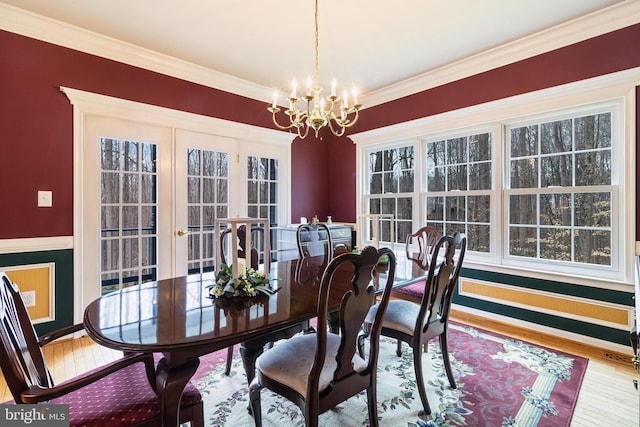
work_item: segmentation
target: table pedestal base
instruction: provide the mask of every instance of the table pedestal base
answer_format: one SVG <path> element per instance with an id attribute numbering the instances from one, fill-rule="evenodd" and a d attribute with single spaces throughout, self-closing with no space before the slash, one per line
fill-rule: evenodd
<path id="1" fill-rule="evenodd" d="M 156 374 L 156 388 L 158 395 L 158 401 L 162 415 L 161 426 L 172 427 L 179 425 L 179 415 L 181 396 L 187 384 L 196 371 L 200 363 L 198 358 L 192 359 L 181 365 L 172 368 L 164 357 L 158 364 Z"/>

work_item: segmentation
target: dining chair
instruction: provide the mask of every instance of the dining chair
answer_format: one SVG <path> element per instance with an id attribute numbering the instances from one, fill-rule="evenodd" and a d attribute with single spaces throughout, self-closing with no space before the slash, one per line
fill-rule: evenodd
<path id="1" fill-rule="evenodd" d="M 457 387 L 452 373 L 447 342 L 447 331 L 451 302 L 466 250 L 466 235 L 461 233 L 440 237 L 431 254 L 428 272 L 420 304 L 400 299 L 394 299 L 389 302 L 382 325 L 381 335 L 399 340 L 396 355 L 401 356 L 402 341 L 408 343 L 413 353 L 414 369 L 419 393 L 425 414 L 431 413 L 422 372 L 422 348 L 434 338 L 438 337 L 446 373 L 450 386 L 455 389 Z M 364 340 L 370 333 L 371 326 L 378 318 L 379 305 L 373 305 L 366 316 L 359 338 L 359 351 L 361 355 L 364 347 Z"/>
<path id="2" fill-rule="evenodd" d="M 262 243 L 264 238 L 264 228 L 257 226 L 251 226 L 251 241 L 250 262 L 248 266 L 256 270 L 259 268 L 260 256 L 257 247 L 262 247 Z M 221 259 L 222 263 L 227 264 L 227 259 L 231 259 L 228 253 L 231 247 L 229 240 L 232 234 L 230 227 L 221 232 L 220 243 Z M 237 258 L 244 258 L 246 261 L 246 226 L 242 225 L 237 228 L 236 233 L 238 242 L 237 253 Z M 233 359 L 234 346 L 227 347 L 227 355 L 225 369 L 225 375 L 230 375 Z M 264 255 L 269 257 L 269 254 Z"/>
<path id="3" fill-rule="evenodd" d="M 251 246 L 250 262 L 247 262 L 247 266 L 250 266 L 251 268 L 258 269 L 260 261 L 261 261 L 259 252 L 257 248 L 262 247 L 262 243 L 264 238 L 264 228 L 257 226 L 251 226 Z M 231 236 L 231 229 L 227 228 L 221 232 L 220 240 L 221 260 L 224 264 L 227 264 L 227 259 L 230 259 L 229 251 L 231 247 L 229 240 Z M 241 225 L 236 229 L 236 234 L 238 242 L 237 251 L 237 257 L 246 259 L 246 225 Z M 268 254 L 264 254 L 264 256 L 268 256 Z"/>
<path id="4" fill-rule="evenodd" d="M 331 234 L 327 225 L 320 223 L 316 224 L 312 223 L 300 224 L 296 231 L 296 240 L 300 258 L 324 255 L 328 261 L 333 258 L 333 244 Z"/>
<path id="5" fill-rule="evenodd" d="M 430 263 L 430 257 L 436 244 L 441 237 L 441 233 L 435 228 L 431 226 L 423 226 L 416 231 L 407 235 L 405 242 L 405 253 L 408 259 L 413 261 L 418 267 L 427 271 Z M 425 286 L 425 281 L 421 280 L 406 286 L 396 289 L 392 293 L 392 298 L 399 298 L 404 299 L 418 303 L 421 301 Z M 417 246 L 418 252 L 413 249 Z"/>
<path id="6" fill-rule="evenodd" d="M 318 325 L 326 324 L 329 311 L 329 294 L 334 283 L 350 281 L 352 289 L 343 295 L 339 309 L 339 334 L 332 333 L 326 328 L 318 328 L 316 333 L 300 334 L 280 343 L 261 355 L 256 362 L 256 376 L 250 384 L 250 404 L 256 427 L 262 426 L 260 393 L 262 388 L 266 388 L 293 402 L 303 411 L 306 427 L 317 427 L 319 415 L 362 391 L 366 390 L 370 426 L 378 426 L 376 390 L 376 376 L 379 344 L 378 339 L 383 315 L 388 304 L 395 271 L 395 256 L 389 248 L 365 247 L 360 254 L 348 253 L 332 259 L 323 273 L 318 296 Z M 367 358 L 358 353 L 358 335 L 359 329 L 376 297 L 376 289 L 372 280 L 374 270 L 383 254 L 389 258 L 388 276 L 378 305 L 379 309 L 370 328 L 370 345 Z"/>
<path id="7" fill-rule="evenodd" d="M 323 256 L 326 264 L 335 256 L 332 238 L 329 227 L 322 223 L 312 223 L 300 224 L 296 231 L 296 240 L 300 259 L 311 257 Z M 328 318 L 329 325 L 332 332 L 337 332 L 337 313 L 331 312 Z M 340 250 L 340 255 L 346 251 Z"/>
<path id="8" fill-rule="evenodd" d="M 38 337 L 16 284 L 12 282 L 4 272 L 0 272 L 0 367 L 13 397 L 13 404 L 36 404 L 40 403 L 69 405 L 69 426 L 148 426 L 160 424 L 158 398 L 156 392 L 154 359 L 152 354 L 129 353 L 122 358 L 55 385 L 41 348 L 57 339 L 82 330 L 83 324 L 72 325 Z M 180 414 L 180 423 L 190 422 L 192 427 L 204 427 L 202 398 L 199 391 L 189 382 L 182 396 Z"/>

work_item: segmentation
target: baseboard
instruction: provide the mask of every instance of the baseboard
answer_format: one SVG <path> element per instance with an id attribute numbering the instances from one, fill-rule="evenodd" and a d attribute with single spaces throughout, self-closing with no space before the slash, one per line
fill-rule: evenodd
<path id="1" fill-rule="evenodd" d="M 458 321 L 473 326 L 492 331 L 515 338 L 522 339 L 535 344 L 540 345 L 584 357 L 590 359 L 596 359 L 614 363 L 619 366 L 623 366 L 635 372 L 632 361 L 632 355 L 622 353 L 608 349 L 587 344 L 555 336 L 542 332 L 503 322 L 478 315 L 454 309 L 452 309 L 450 316 L 451 320 Z"/>

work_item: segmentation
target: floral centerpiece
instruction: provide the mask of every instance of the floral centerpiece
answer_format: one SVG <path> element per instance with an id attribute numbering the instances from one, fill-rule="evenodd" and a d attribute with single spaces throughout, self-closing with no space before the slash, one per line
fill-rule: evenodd
<path id="1" fill-rule="evenodd" d="M 254 297 L 261 294 L 268 295 L 275 293 L 277 291 L 272 289 L 268 276 L 263 273 L 252 268 L 248 268 L 243 272 L 239 272 L 239 277 L 233 277 L 233 270 L 231 265 L 222 264 L 221 268 L 216 275 L 216 282 L 208 286 L 210 297 L 215 298 Z"/>

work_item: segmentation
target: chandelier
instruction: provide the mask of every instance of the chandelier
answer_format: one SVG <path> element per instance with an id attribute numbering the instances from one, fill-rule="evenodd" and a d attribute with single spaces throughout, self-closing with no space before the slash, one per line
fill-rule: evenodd
<path id="1" fill-rule="evenodd" d="M 289 124 L 281 125 L 277 119 L 277 115 L 281 110 L 277 105 L 278 93 L 274 92 L 273 104 L 267 108 L 272 114 L 274 124 L 280 129 L 285 130 L 295 128 L 299 138 L 304 139 L 308 134 L 311 127 L 314 131 L 317 139 L 320 128 L 328 126 L 333 134 L 337 136 L 342 136 L 347 128 L 353 126 L 357 120 L 362 105 L 358 103 L 355 89 L 352 94 L 353 104 L 349 105 L 348 93 L 344 90 L 342 98 L 336 95 L 336 82 L 334 78 L 331 88 L 331 94 L 325 98 L 321 97 L 322 88 L 319 83 L 318 36 L 318 0 L 315 0 L 315 76 L 313 84 L 309 80 L 305 94 L 299 99 L 297 95 L 297 84 L 294 80 L 289 98 L 289 108 L 283 112 L 289 117 Z M 306 103 L 302 107 L 297 104 L 301 99 Z"/>

